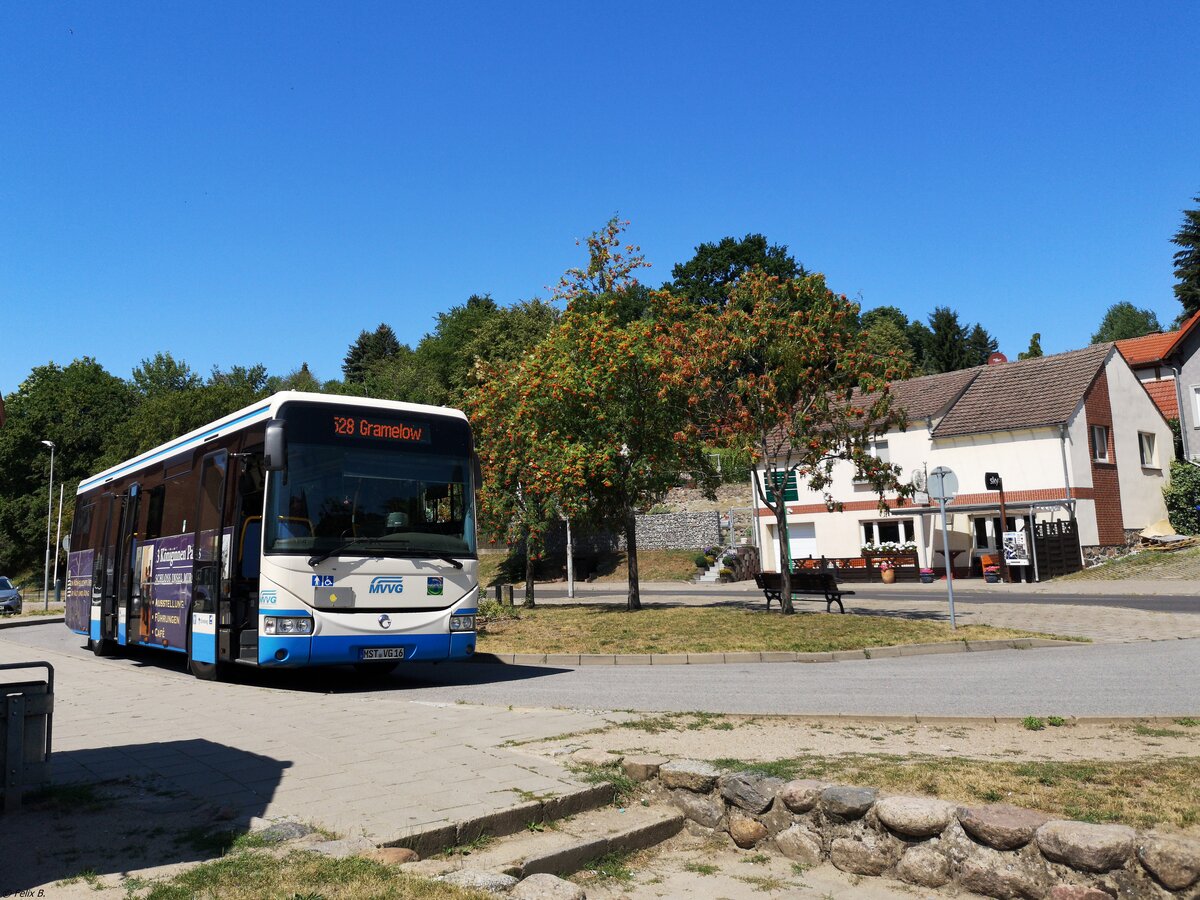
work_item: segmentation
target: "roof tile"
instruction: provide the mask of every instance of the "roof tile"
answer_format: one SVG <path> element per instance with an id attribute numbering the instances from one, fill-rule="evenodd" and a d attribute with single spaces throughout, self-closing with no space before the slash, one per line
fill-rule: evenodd
<path id="1" fill-rule="evenodd" d="M 1075 412 L 1099 370 L 1113 349 L 1112 342 L 1055 355 L 982 367 L 967 389 L 934 429 L 933 434 L 938 437 L 1005 431 L 1067 423 Z"/>

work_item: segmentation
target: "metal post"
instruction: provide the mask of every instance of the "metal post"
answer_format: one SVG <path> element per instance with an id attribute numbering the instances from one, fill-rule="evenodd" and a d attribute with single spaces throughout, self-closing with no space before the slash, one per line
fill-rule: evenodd
<path id="1" fill-rule="evenodd" d="M 1004 544 L 1004 535 L 1007 529 L 1007 520 L 1004 488 L 1002 480 L 999 492 L 999 500 L 1000 522 L 1001 526 L 998 544 L 1002 577 L 1005 583 L 1012 583 L 1013 579 L 1011 569 L 1006 560 Z"/>
<path id="2" fill-rule="evenodd" d="M 49 599 L 48 589 L 49 583 L 50 557 L 50 541 L 53 506 L 53 487 L 55 446 L 53 442 L 46 440 L 42 440 L 43 445 L 47 446 L 51 449 L 47 518 L 46 545 L 46 553 L 44 571 L 44 585 L 43 589 L 44 609 L 48 611 Z"/>
<path id="3" fill-rule="evenodd" d="M 566 516 L 566 549 L 567 557 L 566 561 L 568 586 L 567 587 L 567 597 L 573 599 L 575 596 L 575 581 L 573 555 L 573 542 L 570 518 Z"/>
<path id="4" fill-rule="evenodd" d="M 57 592 L 58 579 L 57 574 L 59 557 L 59 553 L 61 545 L 61 521 L 63 501 L 63 496 L 65 485 L 60 483 L 60 496 L 58 508 L 57 522 L 55 535 L 54 552 L 53 582 L 56 586 Z M 56 592 L 56 601 L 57 603 L 58 597 Z"/>
<path id="5" fill-rule="evenodd" d="M 946 508 L 946 501 L 944 496 L 939 498 L 939 503 L 943 535 L 943 550 L 947 576 L 947 582 L 950 622 L 952 630 L 956 629 L 953 581 L 953 575 L 948 537 L 948 528 Z"/>

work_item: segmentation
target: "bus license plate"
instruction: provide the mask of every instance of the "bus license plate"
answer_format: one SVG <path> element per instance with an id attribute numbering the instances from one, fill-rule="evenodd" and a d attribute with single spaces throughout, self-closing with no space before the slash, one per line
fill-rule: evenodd
<path id="1" fill-rule="evenodd" d="M 360 651 L 360 660 L 404 659 L 404 648 L 367 648 Z"/>

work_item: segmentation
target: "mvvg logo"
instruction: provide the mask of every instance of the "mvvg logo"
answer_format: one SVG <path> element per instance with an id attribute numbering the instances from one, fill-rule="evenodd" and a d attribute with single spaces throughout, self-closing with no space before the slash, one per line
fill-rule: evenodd
<path id="1" fill-rule="evenodd" d="M 369 594 L 399 594 L 403 592 L 403 576 L 378 576 L 373 578 L 369 586 Z"/>

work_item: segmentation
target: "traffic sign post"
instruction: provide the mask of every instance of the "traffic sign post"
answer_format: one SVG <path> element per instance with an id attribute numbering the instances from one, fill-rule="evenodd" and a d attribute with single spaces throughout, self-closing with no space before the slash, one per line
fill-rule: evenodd
<path id="1" fill-rule="evenodd" d="M 943 550 L 947 579 L 948 600 L 951 628 L 956 631 L 952 562 L 949 547 L 946 505 L 948 501 L 953 499 L 958 489 L 958 481 L 956 475 L 947 467 L 937 467 L 928 475 L 928 490 L 930 497 L 938 501 L 942 526 Z"/>
<path id="2" fill-rule="evenodd" d="M 1003 534 L 1008 530 L 1004 489 L 1002 477 L 999 473 L 989 472 L 985 474 L 985 486 L 988 491 L 999 491 L 1000 533 L 997 537 L 997 544 L 1000 550 L 1000 563 L 1002 579 L 1007 583 L 1012 583 L 1013 577 L 1004 552 Z"/>

